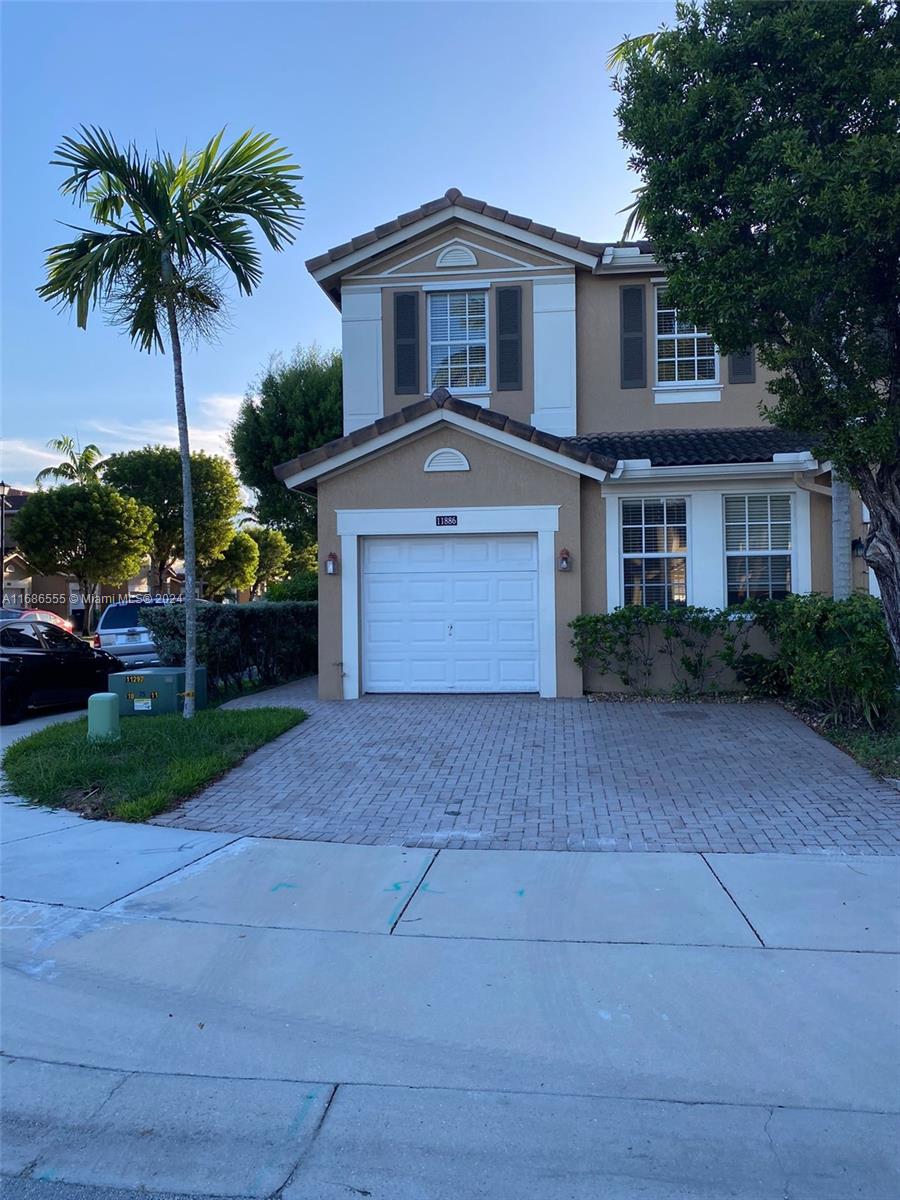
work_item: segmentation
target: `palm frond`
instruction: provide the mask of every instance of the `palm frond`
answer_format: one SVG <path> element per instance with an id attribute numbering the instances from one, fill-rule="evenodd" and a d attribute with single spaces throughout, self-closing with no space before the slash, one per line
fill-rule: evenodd
<path id="1" fill-rule="evenodd" d="M 629 60 L 635 56 L 644 55 L 652 57 L 658 52 L 660 34 L 665 30 L 661 30 L 626 38 L 611 49 L 606 64 L 607 70 L 618 69 L 626 65 Z"/>

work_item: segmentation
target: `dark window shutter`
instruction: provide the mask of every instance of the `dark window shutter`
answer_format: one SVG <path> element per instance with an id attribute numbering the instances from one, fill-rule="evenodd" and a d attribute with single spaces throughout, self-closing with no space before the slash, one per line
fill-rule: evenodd
<path id="1" fill-rule="evenodd" d="M 647 387 L 645 287 L 641 285 L 633 286 L 620 287 L 620 339 L 621 385 L 622 389 L 642 388 Z"/>
<path id="2" fill-rule="evenodd" d="M 755 383 L 755 357 L 753 348 L 749 346 L 746 350 L 729 355 L 728 364 L 728 380 L 729 384 Z"/>
<path id="3" fill-rule="evenodd" d="M 516 286 L 496 288 L 496 315 L 497 349 L 496 385 L 498 391 L 509 390 L 521 390 L 523 385 L 522 372 L 522 287 Z"/>
<path id="4" fill-rule="evenodd" d="M 395 394 L 417 394 L 419 390 L 419 352 L 418 321 L 419 293 L 415 292 L 394 293 L 394 334 Z"/>

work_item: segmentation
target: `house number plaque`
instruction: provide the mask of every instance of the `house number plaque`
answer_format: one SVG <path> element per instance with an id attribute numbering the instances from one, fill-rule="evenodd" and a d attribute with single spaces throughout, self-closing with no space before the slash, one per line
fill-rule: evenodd
<path id="1" fill-rule="evenodd" d="M 458 519 L 457 515 L 436 515 L 435 520 L 436 526 L 441 527 L 454 526 L 458 526 Z"/>

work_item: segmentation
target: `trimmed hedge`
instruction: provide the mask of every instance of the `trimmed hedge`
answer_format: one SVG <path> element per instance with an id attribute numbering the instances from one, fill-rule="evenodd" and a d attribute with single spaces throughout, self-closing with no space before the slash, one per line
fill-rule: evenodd
<path id="1" fill-rule="evenodd" d="M 274 684 L 315 672 L 317 663 L 317 631 L 318 605 L 314 602 L 282 602 L 257 601 L 244 604 L 199 604 L 197 661 L 206 666 L 210 686 L 221 691 L 241 687 L 249 679 L 266 684 Z M 164 665 L 182 665 L 184 661 L 184 628 L 185 614 L 183 605 L 144 606 L 140 617 L 152 634 Z"/>
<path id="2" fill-rule="evenodd" d="M 838 601 L 822 595 L 791 596 L 781 601 L 752 601 L 735 608 L 722 610 L 628 606 L 607 614 L 585 614 L 571 622 L 576 664 L 619 677 L 623 685 L 641 694 L 650 694 L 651 677 L 661 658 L 667 661 L 675 695 L 698 695 L 719 692 L 723 671 L 729 669 L 750 695 L 781 696 L 818 713 L 826 724 L 865 724 L 874 729 L 890 721 L 897 710 L 900 676 L 887 633 L 881 601 L 862 594 Z M 766 634 L 774 649 L 770 656 L 749 649 L 754 627 Z"/>

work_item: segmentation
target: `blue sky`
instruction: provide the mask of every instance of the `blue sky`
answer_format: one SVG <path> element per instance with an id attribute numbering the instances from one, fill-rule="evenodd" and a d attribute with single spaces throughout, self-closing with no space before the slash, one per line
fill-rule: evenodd
<path id="1" fill-rule="evenodd" d="M 43 448 L 48 438 L 66 433 L 97 442 L 105 452 L 161 441 L 176 443 L 169 357 L 141 355 L 97 314 L 86 333 L 36 296 L 46 247 L 67 237 L 59 221 L 78 221 L 77 211 L 56 192 L 62 173 L 48 164 L 59 139 L 82 122 L 108 127 L 119 140 L 170 149 L 197 148 L 223 125 L 234 135 L 251 126 L 275 134 L 289 147 L 302 169 L 306 221 L 295 245 L 281 256 L 266 251 L 264 283 L 251 299 L 236 300 L 218 343 L 191 352 L 185 369 L 194 446 L 221 450 L 238 401 L 273 354 L 288 353 L 299 344 L 340 345 L 339 315 L 306 273 L 304 260 L 456 186 L 471 195 L 587 238 L 617 238 L 636 179 L 626 169 L 605 62 L 610 47 L 624 36 L 652 29 L 673 16 L 671 3 L 267 3 L 175 2 L 49 3 L 8 0 L 3 6 L 2 169 L 3 240 L 2 471 L 6 481 L 29 487 L 37 470 L 55 457 Z"/>

